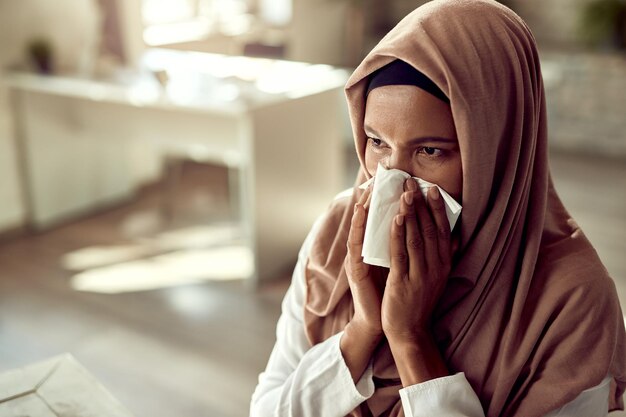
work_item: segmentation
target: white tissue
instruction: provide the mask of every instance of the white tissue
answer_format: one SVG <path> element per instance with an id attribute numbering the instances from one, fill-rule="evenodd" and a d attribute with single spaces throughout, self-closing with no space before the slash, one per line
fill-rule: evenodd
<path id="1" fill-rule="evenodd" d="M 401 196 L 404 191 L 403 185 L 405 180 L 411 176 L 406 172 L 395 169 L 388 170 L 379 164 L 375 177 L 362 184 L 360 188 L 365 189 L 373 180 L 374 183 L 365 231 L 362 253 L 364 263 L 390 268 L 390 238 L 392 222 L 399 209 Z M 413 176 L 416 180 L 424 197 L 430 187 L 437 186 L 445 203 L 447 217 L 450 224 L 450 231 L 454 228 L 462 208 L 447 192 L 437 185 Z"/>

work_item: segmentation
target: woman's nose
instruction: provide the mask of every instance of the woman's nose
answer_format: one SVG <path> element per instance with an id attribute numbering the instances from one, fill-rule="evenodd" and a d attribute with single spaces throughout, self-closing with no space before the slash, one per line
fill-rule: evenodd
<path id="1" fill-rule="evenodd" d="M 411 160 L 410 155 L 406 155 L 400 152 L 394 152 L 386 158 L 385 162 L 383 166 L 388 169 L 396 169 L 401 170 L 408 173 L 411 173 Z"/>

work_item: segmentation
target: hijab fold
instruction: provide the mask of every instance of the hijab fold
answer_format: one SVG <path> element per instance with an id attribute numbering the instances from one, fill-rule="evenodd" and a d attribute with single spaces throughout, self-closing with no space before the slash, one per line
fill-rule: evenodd
<path id="1" fill-rule="evenodd" d="M 388 33 L 356 69 L 345 86 L 356 150 L 362 165 L 352 195 L 333 201 L 312 247 L 306 269 L 307 296 L 305 308 L 305 327 L 310 342 L 314 345 L 343 330 L 354 310 L 344 266 L 352 209 L 362 191 L 356 187 L 368 178 L 364 160 L 366 138 L 363 129 L 365 109 L 365 92 L 370 74 L 398 58 L 428 76 L 449 99 L 461 154 L 463 170 L 463 209 L 460 220 L 460 254 L 433 318 L 433 332 L 440 351 L 451 373 L 463 371 L 479 397 L 487 416 L 541 416 L 572 401 L 584 390 L 597 385 L 608 375 L 613 376 L 609 409 L 623 408 L 622 397 L 626 384 L 626 349 L 623 319 L 614 284 L 589 242 L 563 206 L 553 186 L 548 167 L 546 105 L 536 42 L 526 24 L 511 10 L 493 0 L 434 0 L 413 11 Z M 388 346 L 383 343 L 373 356 L 375 394 L 351 413 L 355 416 L 402 416 L 398 392 L 402 386 Z"/>

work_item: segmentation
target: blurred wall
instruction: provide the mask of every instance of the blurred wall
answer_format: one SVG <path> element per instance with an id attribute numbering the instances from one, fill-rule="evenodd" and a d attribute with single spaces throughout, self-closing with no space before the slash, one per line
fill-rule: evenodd
<path id="1" fill-rule="evenodd" d="M 299 61 L 339 65 L 345 65 L 344 51 L 346 10 L 349 1 L 338 1 L 326 0 L 321 2 L 317 0 L 293 0 L 293 14 L 292 21 L 289 26 L 288 43 L 288 59 Z"/>
<path id="2" fill-rule="evenodd" d="M 46 37 L 52 42 L 55 52 L 57 68 L 72 69 L 82 69 L 88 64 L 90 55 L 93 51 L 93 44 L 97 42 L 96 31 L 98 24 L 98 15 L 95 1 L 85 0 L 22 0 L 18 1 L 0 0 L 0 79 L 7 67 L 25 63 L 25 48 L 30 39 L 41 36 Z M 0 202 L 0 230 L 19 226 L 22 222 L 24 211 L 20 194 L 15 148 L 7 88 L 0 83 Z"/>
<path id="3" fill-rule="evenodd" d="M 55 50 L 55 59 L 56 67 L 67 71 L 84 69 L 96 51 L 95 48 L 99 41 L 98 29 L 100 24 L 97 0 L 58 0 L 53 2 L 44 0 L 24 0 L 16 1 L 0 0 L 0 66 L 4 68 L 9 65 L 25 61 L 25 49 L 28 41 L 36 37 L 44 37 L 50 40 Z"/>
<path id="4" fill-rule="evenodd" d="M 580 49 L 581 45 L 579 31 L 580 16 L 585 6 L 595 0 L 510 0 L 510 5 L 529 25 L 540 47 L 546 49 L 556 48 L 561 49 Z"/>
<path id="5" fill-rule="evenodd" d="M 545 87 L 548 112 L 548 124 L 551 147 L 559 149 L 626 158 L 626 118 L 623 113 L 626 106 L 626 64 L 623 51 L 612 50 L 607 47 L 594 50 L 585 45 L 581 37 L 581 16 L 585 7 L 594 0 L 509 0 L 510 5 L 529 25 L 538 43 Z"/>
<path id="6" fill-rule="evenodd" d="M 594 0 L 507 0 L 501 2 L 516 11 L 529 25 L 539 45 L 543 48 L 580 48 L 580 42 L 578 28 L 581 10 Z M 416 8 L 429 0 L 388 0 L 384 2 L 389 11 L 387 16 L 391 21 L 387 23 L 392 26 Z M 367 0 L 375 3 L 383 0 Z"/>
<path id="7" fill-rule="evenodd" d="M 548 118 L 549 139 L 551 147 L 556 149 L 608 156 L 626 159 L 626 62 L 620 54 L 569 53 L 550 50 L 541 53 L 541 63 L 546 95 Z"/>

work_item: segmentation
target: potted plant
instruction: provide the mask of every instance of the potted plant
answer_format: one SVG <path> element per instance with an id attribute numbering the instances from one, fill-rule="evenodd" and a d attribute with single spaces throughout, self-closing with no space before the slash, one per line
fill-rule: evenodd
<path id="1" fill-rule="evenodd" d="M 51 42 L 45 38 L 36 38 L 28 42 L 27 49 L 30 60 L 40 74 L 51 74 L 53 70 L 53 50 Z"/>
<path id="2" fill-rule="evenodd" d="M 626 49 L 626 0 L 595 0 L 584 7 L 582 11 L 580 29 L 584 40 L 591 45 L 610 45 L 619 49 Z"/>

